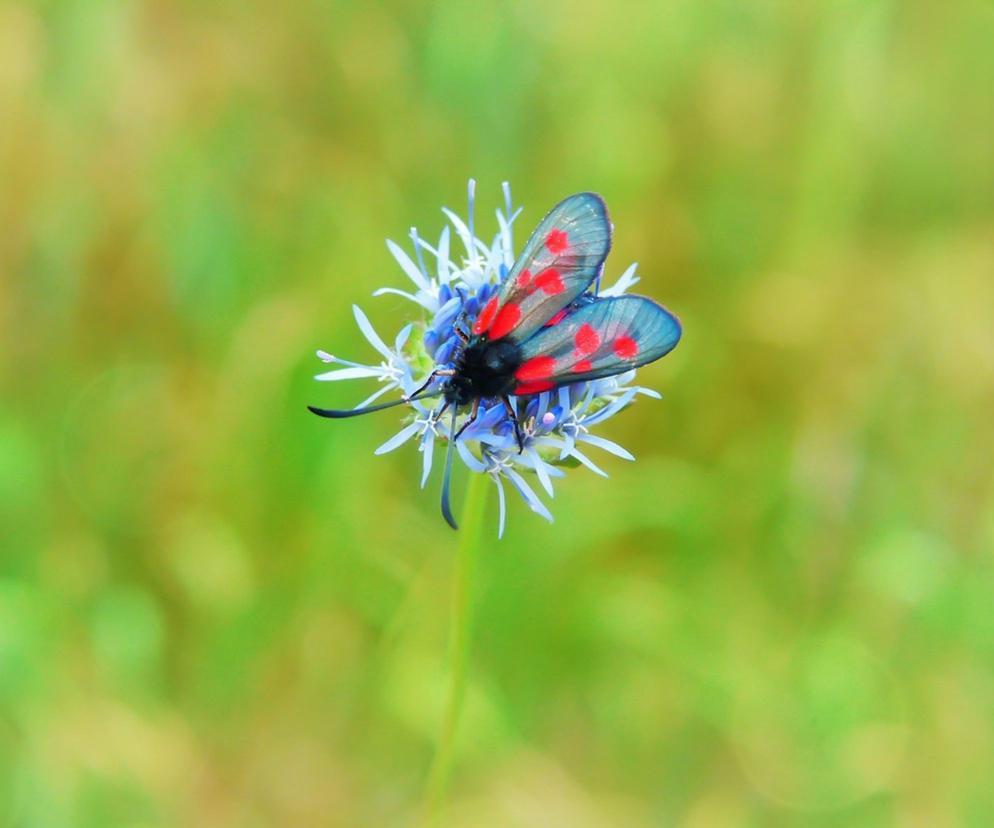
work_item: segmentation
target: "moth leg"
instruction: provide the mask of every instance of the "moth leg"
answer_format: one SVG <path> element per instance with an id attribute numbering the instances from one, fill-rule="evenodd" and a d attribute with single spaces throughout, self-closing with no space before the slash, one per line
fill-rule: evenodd
<path id="1" fill-rule="evenodd" d="M 518 454 L 523 453 L 524 443 L 524 439 L 521 430 L 519 421 L 515 410 L 507 396 L 503 396 L 501 399 L 507 413 L 514 425 L 515 434 L 519 449 Z"/>
<path id="2" fill-rule="evenodd" d="M 409 395 L 404 396 L 404 398 L 407 402 L 428 388 L 437 377 L 453 376 L 455 373 L 455 369 L 435 369 L 428 377 L 422 385 Z"/>
<path id="3" fill-rule="evenodd" d="M 470 416 L 457 431 L 453 437 L 453 442 L 458 439 L 468 426 L 472 424 L 477 418 L 480 406 L 480 398 L 476 398 L 473 402 L 472 408 Z"/>
<path id="4" fill-rule="evenodd" d="M 470 333 L 466 328 L 467 312 L 462 310 L 453 325 L 453 330 L 456 335 L 464 345 L 468 343 L 470 338 Z"/>

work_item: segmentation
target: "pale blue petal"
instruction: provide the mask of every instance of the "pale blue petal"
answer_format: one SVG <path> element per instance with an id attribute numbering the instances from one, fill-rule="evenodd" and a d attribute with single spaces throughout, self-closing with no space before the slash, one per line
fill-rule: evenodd
<path id="1" fill-rule="evenodd" d="M 504 468 L 503 471 L 511 482 L 515 487 L 532 510 L 550 522 L 553 522 L 553 518 L 550 512 L 540 500 L 522 476 L 510 468 Z"/>
<path id="2" fill-rule="evenodd" d="M 559 459 L 563 460 L 572 452 L 576 442 L 574 432 L 567 432 L 562 434 L 562 441 L 560 445 L 561 449 Z"/>
<path id="3" fill-rule="evenodd" d="M 389 452 L 397 448 L 411 438 L 422 427 L 417 423 L 412 423 L 405 427 L 374 451 L 374 455 L 381 455 Z"/>
<path id="4" fill-rule="evenodd" d="M 505 529 L 506 511 L 506 502 L 504 488 L 499 476 L 492 474 L 492 478 L 497 486 L 498 494 L 499 516 L 498 539 L 502 538 Z"/>
<path id="5" fill-rule="evenodd" d="M 496 235 L 492 245 L 488 248 L 480 241 L 481 252 L 485 253 L 486 261 L 486 268 L 488 272 L 498 273 L 502 264 L 504 263 L 504 257 L 500 245 L 500 236 Z"/>
<path id="6" fill-rule="evenodd" d="M 476 180 L 471 178 L 468 182 L 468 227 L 470 236 L 475 237 L 474 221 L 475 209 L 475 198 Z"/>
<path id="7" fill-rule="evenodd" d="M 566 444 L 564 440 L 551 435 L 545 435 L 545 436 L 532 438 L 529 448 L 537 449 L 542 448 L 550 449 L 559 452 L 559 460 L 564 459 L 568 453 L 568 449 L 572 447 Z M 536 460 L 543 463 L 546 473 L 553 477 L 561 477 L 565 476 L 565 472 L 557 466 L 548 464 L 538 455 L 536 450 Z M 530 463 L 524 465 L 531 467 Z"/>
<path id="8" fill-rule="evenodd" d="M 496 212 L 498 222 L 500 229 L 500 248 L 502 255 L 502 261 L 505 266 L 509 268 L 513 265 L 512 235 L 510 225 L 502 212 L 498 209 Z"/>
<path id="9" fill-rule="evenodd" d="M 388 239 L 386 242 L 389 250 L 406 274 L 412 281 L 416 285 L 423 290 L 429 290 L 430 285 L 427 279 L 407 253 L 394 242 Z"/>
<path id="10" fill-rule="evenodd" d="M 362 367 L 367 368 L 376 366 L 369 366 L 356 362 L 336 357 L 324 351 L 318 351 L 317 353 L 319 358 L 326 363 L 342 365 L 354 367 Z"/>
<path id="11" fill-rule="evenodd" d="M 583 410 L 588 410 L 595 398 L 594 390 L 595 390 L 593 385 L 590 385 L 584 398 L 581 406 Z"/>
<path id="12" fill-rule="evenodd" d="M 397 387 L 392 383 L 386 385 L 378 390 L 362 402 L 355 406 L 355 408 L 363 408 L 373 403 L 380 397 L 387 392 Z"/>
<path id="13" fill-rule="evenodd" d="M 384 375 L 384 368 L 374 367 L 357 366 L 335 370 L 316 375 L 315 379 L 321 381 L 332 381 L 374 377 L 380 377 Z"/>
<path id="14" fill-rule="evenodd" d="M 505 181 L 502 185 L 505 203 L 503 215 L 498 209 L 498 221 L 501 231 L 505 265 L 509 268 L 513 265 L 513 234 L 512 225 L 516 213 L 513 214 L 511 192 L 509 182 Z"/>
<path id="15" fill-rule="evenodd" d="M 416 400 L 409 400 L 409 404 L 413 406 L 419 415 L 429 416 L 431 411 L 431 405 L 434 405 L 435 400 L 431 398 L 420 398 Z M 413 388 L 418 387 L 413 382 L 411 386 Z"/>
<path id="16" fill-rule="evenodd" d="M 637 262 L 631 264 L 611 287 L 600 291 L 599 295 L 603 297 L 608 296 L 620 296 L 641 280 L 635 274 Z"/>
<path id="17" fill-rule="evenodd" d="M 463 302 L 458 294 L 452 297 L 443 305 L 438 310 L 433 324 L 437 327 L 443 316 L 450 314 L 454 319 Z"/>
<path id="18" fill-rule="evenodd" d="M 608 477 L 607 473 L 602 470 L 574 446 L 570 453 L 570 456 L 574 457 L 581 463 L 597 474 L 604 477 Z"/>
<path id="19" fill-rule="evenodd" d="M 437 300 L 430 293 L 424 292 L 419 292 L 417 296 L 395 288 L 386 287 L 375 290 L 372 295 L 375 297 L 388 294 L 398 295 L 415 303 L 432 313 L 437 310 Z"/>
<path id="20" fill-rule="evenodd" d="M 577 438 L 579 442 L 587 443 L 598 447 L 614 455 L 627 460 L 634 461 L 635 457 L 627 450 L 618 444 L 604 438 L 595 435 L 587 434 L 583 434 Z"/>
<path id="21" fill-rule="evenodd" d="M 400 354 L 409 337 L 413 327 L 412 324 L 407 324 L 400 330 L 395 339 L 395 353 Z"/>
<path id="22" fill-rule="evenodd" d="M 414 383 L 410 367 L 406 362 L 399 366 L 402 371 L 402 377 L 398 380 L 394 380 L 399 386 L 405 396 L 409 396 L 418 387 L 418 383 Z"/>
<path id="23" fill-rule="evenodd" d="M 422 440 L 421 447 L 423 458 L 423 470 L 421 482 L 421 488 L 424 488 L 429 478 L 432 466 L 434 442 L 435 436 L 434 431 L 428 427 Z"/>
<path id="24" fill-rule="evenodd" d="M 460 439 L 455 444 L 457 453 L 465 465 L 471 470 L 475 472 L 485 472 L 487 468 L 486 464 L 474 456 L 467 446 L 464 440 Z"/>
<path id="25" fill-rule="evenodd" d="M 516 451 L 517 445 L 516 439 L 512 434 L 506 435 L 483 432 L 473 433 L 473 439 L 481 443 L 495 448 L 508 449 L 513 445 Z"/>
<path id="26" fill-rule="evenodd" d="M 551 396 L 549 392 L 541 392 L 538 397 L 538 403 L 536 413 L 536 422 L 541 423 L 543 417 L 548 410 L 550 400 Z"/>
<path id="27" fill-rule="evenodd" d="M 628 389 L 623 395 L 592 415 L 584 419 L 584 424 L 589 425 L 604 421 L 612 416 L 628 405 L 635 396 L 636 389 Z"/>
<path id="28" fill-rule="evenodd" d="M 471 259 L 475 257 L 473 238 L 466 224 L 453 212 L 447 208 L 442 207 L 442 210 L 455 228 L 457 233 L 462 241 L 468 255 Z"/>
<path id="29" fill-rule="evenodd" d="M 459 277 L 464 287 L 472 294 L 479 290 L 481 286 L 490 280 L 479 267 L 477 262 L 475 262 L 463 268 L 460 272 Z"/>
<path id="30" fill-rule="evenodd" d="M 387 360 L 391 359 L 393 355 L 382 340 L 375 331 L 365 314 L 357 305 L 353 305 L 353 310 L 356 321 L 363 334 L 372 346 L 384 356 Z"/>
<path id="31" fill-rule="evenodd" d="M 542 486 L 550 497 L 554 497 L 554 493 L 550 477 L 546 469 L 546 465 L 536 453 L 532 451 L 530 453 L 534 455 L 533 459 L 533 468 Z"/>
<path id="32" fill-rule="evenodd" d="M 450 277 L 450 228 L 447 224 L 443 229 L 440 236 L 437 257 L 437 270 L 438 278 L 441 284 L 448 284 Z"/>
<path id="33" fill-rule="evenodd" d="M 417 261 L 419 269 L 426 282 L 430 285 L 430 278 L 428 277 L 427 270 L 425 266 L 419 238 L 415 227 L 410 227 L 410 236 L 412 240 L 417 258 Z"/>
<path id="34" fill-rule="evenodd" d="M 536 446 L 543 446 L 557 449 L 561 449 L 564 444 L 563 440 L 552 436 L 543 436 L 541 437 L 533 438 L 532 444 Z"/>

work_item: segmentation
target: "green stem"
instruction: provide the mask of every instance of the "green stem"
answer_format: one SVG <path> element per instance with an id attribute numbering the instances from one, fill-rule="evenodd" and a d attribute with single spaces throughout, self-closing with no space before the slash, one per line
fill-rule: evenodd
<path id="1" fill-rule="evenodd" d="M 490 485 L 486 474 L 471 474 L 460 526 L 452 596 L 449 647 L 450 684 L 446 711 L 427 782 L 426 793 L 426 816 L 429 823 L 436 819 L 444 806 L 454 755 L 456 738 L 466 690 L 470 646 L 472 638 L 474 614 L 473 596 L 475 572 L 480 548 L 485 508 Z"/>

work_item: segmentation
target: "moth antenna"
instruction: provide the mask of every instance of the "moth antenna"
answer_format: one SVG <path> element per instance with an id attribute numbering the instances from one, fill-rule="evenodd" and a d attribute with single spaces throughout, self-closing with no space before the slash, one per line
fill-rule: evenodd
<path id="1" fill-rule="evenodd" d="M 311 412 L 319 416 L 329 418 L 347 418 L 362 415 L 397 406 L 416 400 L 440 395 L 442 390 L 430 393 L 415 394 L 409 397 L 355 409 L 340 410 L 324 409 L 313 406 L 307 406 Z"/>
<path id="2" fill-rule="evenodd" d="M 447 449 L 442 483 L 441 510 L 443 517 L 453 529 L 459 529 L 451 511 L 449 493 L 455 439 L 455 428 L 457 412 L 457 406 L 453 404 L 451 420 L 449 443 Z"/>

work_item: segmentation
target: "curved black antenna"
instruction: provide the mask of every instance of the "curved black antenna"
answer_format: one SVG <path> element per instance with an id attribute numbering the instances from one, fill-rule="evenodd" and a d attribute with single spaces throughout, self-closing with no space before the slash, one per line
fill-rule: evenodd
<path id="1" fill-rule="evenodd" d="M 456 431 L 455 427 L 457 412 L 457 406 L 453 405 L 450 429 L 450 437 L 447 449 L 442 485 L 441 510 L 443 517 L 454 530 L 459 528 L 451 512 L 449 496 L 451 472 Z"/>
<path id="2" fill-rule="evenodd" d="M 341 410 L 324 409 L 309 405 L 308 409 L 313 413 L 319 416 L 329 418 L 347 418 L 361 415 L 405 404 L 415 400 L 438 396 L 444 392 L 440 390 L 429 394 L 415 394 L 408 398 L 403 398 L 384 403 L 377 404 L 355 409 Z"/>

